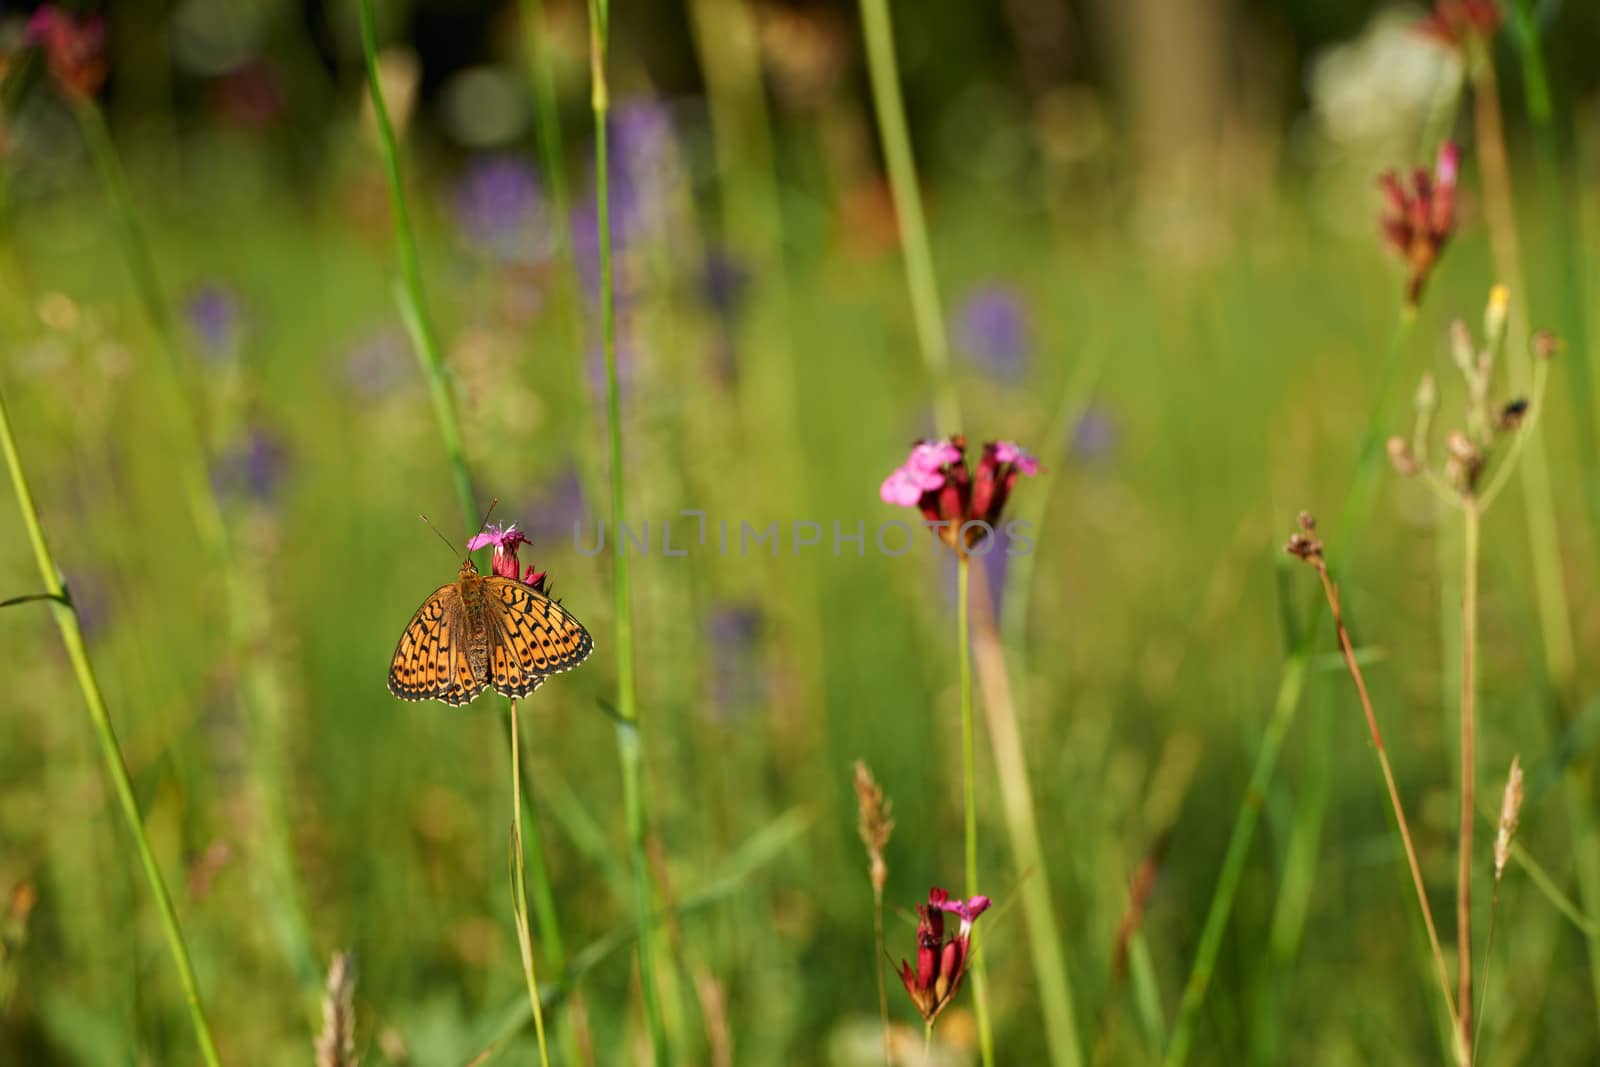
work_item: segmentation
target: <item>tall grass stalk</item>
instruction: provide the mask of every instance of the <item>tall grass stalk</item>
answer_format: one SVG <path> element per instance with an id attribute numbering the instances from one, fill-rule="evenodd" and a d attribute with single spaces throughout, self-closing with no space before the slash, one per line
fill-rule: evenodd
<path id="1" fill-rule="evenodd" d="M 534 1022 L 542 1067 L 550 1067 L 541 1000 L 536 975 L 531 935 L 527 918 L 527 900 L 524 871 L 520 750 L 518 701 L 512 698 L 509 702 L 509 717 L 513 811 L 511 859 L 513 864 L 513 912 L 526 987 Z"/>
<path id="2" fill-rule="evenodd" d="M 962 428 L 958 397 L 950 369 L 949 346 L 902 94 L 888 0 L 861 0 L 861 16 L 876 117 L 889 177 L 900 236 L 903 245 L 906 276 L 919 343 L 919 349 L 931 381 L 938 428 L 943 433 L 956 433 Z"/>
<path id="3" fill-rule="evenodd" d="M 1522 271 L 1509 165 L 1505 145 L 1498 84 L 1492 56 L 1487 48 L 1469 64 L 1473 77 L 1475 126 L 1484 197 L 1484 214 L 1496 276 L 1510 291 L 1508 337 L 1528 337 L 1528 296 Z M 1522 466 L 1522 488 L 1546 666 L 1552 685 L 1558 693 L 1569 694 L 1574 681 L 1575 656 L 1548 462 L 1542 432 L 1532 426 L 1525 445 L 1526 461 Z M 1510 346 L 1509 372 L 1512 390 L 1527 389 L 1532 376 L 1531 355 L 1523 344 Z"/>
<path id="4" fill-rule="evenodd" d="M 375 21 L 371 0 L 358 0 L 358 12 L 368 86 L 378 137 L 379 152 L 385 168 L 402 270 L 396 293 L 398 307 L 415 349 L 430 393 L 435 419 L 467 530 L 475 531 L 481 520 L 467 462 L 462 429 L 452 393 L 450 379 L 426 297 L 419 252 L 408 209 L 400 163 L 400 150 L 383 92 L 377 64 L 377 42 Z M 543 941 L 563 982 L 566 977 L 563 944 L 536 817 L 529 825 L 533 872 L 534 908 Z M 508 735 L 508 743 L 515 750 L 516 740 Z"/>
<path id="5" fill-rule="evenodd" d="M 978 882 L 974 724 L 970 624 L 970 557 L 965 549 L 957 548 L 958 585 L 957 644 L 959 667 L 960 718 L 963 781 L 965 895 L 969 898 L 979 893 Z M 994 1058 L 992 1024 L 987 1016 L 988 987 L 987 972 L 978 954 L 978 964 L 974 969 L 975 1000 L 978 1006 L 980 1053 L 985 1064 L 993 1064 Z M 972 952 L 978 953 L 976 933 L 974 929 Z"/>
<path id="6" fill-rule="evenodd" d="M 585 494 L 599 495 L 601 488 L 597 451 L 593 443 L 596 420 L 588 378 L 585 333 L 581 300 L 582 280 L 573 240 L 571 202 L 554 67 L 545 45 L 545 8 L 543 0 L 522 0 L 522 19 L 534 105 L 536 145 L 554 217 L 551 226 L 557 245 L 558 272 L 554 301 L 561 326 L 570 334 L 574 412 L 576 416 L 575 451 Z"/>
<path id="7" fill-rule="evenodd" d="M 978 566 L 972 576 L 977 594 L 971 598 L 973 649 L 983 701 L 1023 910 L 1028 926 L 1028 942 L 1038 985 L 1050 1062 L 1058 1067 L 1078 1067 L 1084 1060 L 1073 1007 L 1073 993 L 1065 955 L 1065 939 L 1055 915 L 1049 870 L 1041 842 L 1024 748 L 1003 647 L 984 568 Z"/>
<path id="8" fill-rule="evenodd" d="M 1541 47 L 1539 13 L 1533 0 L 1524 0 L 1512 6 L 1510 24 L 1517 43 L 1523 82 L 1523 99 L 1534 134 L 1533 143 L 1541 206 L 1546 215 L 1545 238 L 1555 255 L 1554 288 L 1560 302 L 1560 331 L 1569 343 L 1566 365 L 1568 390 L 1574 418 L 1584 499 L 1589 510 L 1591 536 L 1600 549 L 1600 445 L 1597 440 L 1593 377 L 1585 285 L 1586 276 L 1581 208 L 1577 195 L 1563 181 L 1562 133 Z M 1594 811 L 1592 772 L 1569 767 L 1563 778 L 1580 900 L 1590 913 L 1600 912 L 1600 832 Z M 1600 1017 L 1600 938 L 1590 931 L 1586 937 L 1591 989 L 1596 1017 Z M 1555 707 L 1557 727 L 1563 728 L 1574 716 L 1573 694 L 1561 692 L 1562 679 L 1551 677 L 1558 701 Z"/>
<path id="9" fill-rule="evenodd" d="M 554 215 L 551 228 L 556 240 L 560 268 L 556 302 L 563 325 L 570 333 L 574 412 L 577 416 L 576 457 L 585 494 L 599 493 L 599 482 L 592 430 L 595 422 L 587 379 L 585 334 L 581 311 L 581 279 L 572 237 L 571 205 L 554 67 L 544 45 L 545 13 L 543 0 L 522 0 L 521 12 L 535 115 L 536 147 Z M 567 988 L 569 982 L 567 953 L 555 909 L 537 816 L 530 807 L 529 838 L 536 887 L 535 906 L 545 953 L 556 973 L 557 985 L 574 999 L 578 992 Z M 580 1062 L 575 1026 L 562 1026 L 568 1061 Z"/>
<path id="10" fill-rule="evenodd" d="M 1416 850 L 1397 784 L 1351 637 L 1345 624 L 1338 588 L 1319 553 L 1308 560 L 1318 572 L 1347 670 L 1356 688 L 1385 785 L 1397 832 L 1403 847 L 1417 900 L 1424 924 L 1443 999 L 1453 1025 L 1459 1025 L 1456 1004 L 1452 999 L 1450 983 L 1438 934 Z"/>
<path id="11" fill-rule="evenodd" d="M 378 64 L 375 19 L 371 0 L 357 0 L 366 75 L 377 133 L 379 153 L 386 173 L 401 270 L 396 296 L 405 325 L 413 341 L 434 409 L 436 424 L 443 443 L 452 478 L 467 528 L 473 530 L 480 517 L 466 458 L 461 424 L 457 415 L 437 330 L 426 298 L 419 253 L 407 203 L 401 169 L 399 146 L 383 93 Z"/>
<path id="12" fill-rule="evenodd" d="M 1570 721 L 1577 697 L 1576 658 L 1544 436 L 1535 429 L 1526 446 L 1526 463 L 1522 464 L 1522 491 L 1546 672 L 1559 723 Z M 1511 288 L 1509 331 L 1513 338 L 1527 337 L 1528 297 L 1521 267 L 1510 168 L 1506 151 L 1497 75 L 1491 48 L 1483 47 L 1468 65 L 1473 74 L 1475 123 L 1484 188 L 1484 209 L 1497 276 Z M 1591 519 L 1600 514 L 1600 474 L 1592 448 L 1593 415 L 1580 274 L 1581 256 L 1573 242 L 1580 238 L 1569 214 L 1559 216 L 1550 237 L 1566 250 L 1561 262 L 1559 286 L 1572 308 L 1565 326 L 1583 346 L 1573 358 L 1569 386 L 1574 390 L 1581 457 L 1585 460 L 1584 495 L 1593 509 Z M 1524 3 L 1512 21 L 1520 37 L 1526 102 L 1536 130 L 1535 150 L 1541 173 L 1553 174 L 1558 166 L 1552 99 L 1538 46 L 1535 16 Z M 1593 815 L 1592 776 L 1569 769 L 1565 785 L 1580 895 L 1591 914 L 1600 908 L 1600 832 Z M 1513 345 L 1510 366 L 1512 388 L 1524 388 L 1529 378 L 1528 353 L 1519 345 Z M 1600 1012 L 1600 939 L 1590 937 L 1587 944 L 1592 995 Z M 1551 209 L 1561 200 L 1548 188 L 1544 200 Z"/>
<path id="13" fill-rule="evenodd" d="M 1184 1065 L 1191 1050 L 1198 1013 L 1205 1001 L 1260 816 L 1261 798 L 1265 796 L 1304 687 L 1310 653 L 1317 641 L 1323 616 L 1318 603 L 1299 629 L 1299 638 L 1282 665 L 1272 709 L 1233 824 L 1163 1062 L 1168 1067 Z M 1402 306 L 1385 355 L 1373 408 L 1358 454 L 1355 471 L 1336 520 L 1332 543 L 1343 548 L 1355 540 L 1351 531 L 1360 530 L 1374 505 L 1379 476 L 1383 469 L 1382 448 L 1399 368 L 1416 320 L 1416 307 Z M 1329 562 L 1330 570 L 1337 576 L 1340 568 Z"/>
<path id="14" fill-rule="evenodd" d="M 665 1030 L 655 968 L 653 897 L 646 849 L 647 819 L 643 777 L 643 756 L 633 659 L 633 623 L 627 552 L 619 539 L 612 549 L 614 610 L 616 631 L 618 742 L 623 783 L 625 814 L 632 861 L 641 992 L 656 1067 L 667 1067 L 671 1062 L 671 1050 Z M 588 0 L 590 54 L 595 147 L 597 229 L 599 252 L 601 331 L 606 373 L 609 466 L 612 525 L 619 538 L 626 521 L 623 455 L 613 279 L 608 148 L 609 91 L 607 77 L 607 54 L 609 38 L 609 0 Z"/>
<path id="15" fill-rule="evenodd" d="M 943 433 L 956 433 L 962 430 L 958 396 L 950 367 L 949 345 L 900 83 L 889 0 L 861 0 L 860 6 L 874 106 L 882 148 L 888 171 L 920 353 L 929 377 L 938 429 Z M 989 1008 L 986 958 L 980 953 L 973 960 L 974 988 L 980 1050 L 984 1067 L 994 1067 L 994 1043 Z M 976 819 L 972 761 L 967 753 L 964 789 L 968 883 L 976 882 Z M 971 744 L 970 731 L 963 738 L 964 747 Z M 964 670 L 968 648 L 962 648 Z"/>
<path id="16" fill-rule="evenodd" d="M 1466 497 L 1461 507 L 1463 535 L 1461 625 L 1460 755 L 1458 864 L 1457 873 L 1457 1004 L 1460 1041 L 1466 1064 L 1472 1062 L 1472 962 L 1471 881 L 1474 863 L 1473 839 L 1476 799 L 1476 729 L 1478 585 L 1481 514 L 1477 500 Z"/>
<path id="17" fill-rule="evenodd" d="M 134 840 L 138 857 L 159 914 L 168 949 L 173 958 L 201 1055 L 208 1067 L 219 1067 L 220 1061 L 176 912 L 147 835 L 126 764 L 89 657 L 75 608 L 47 542 L 23 468 L 4 399 L 0 395 L 0 439 L 15 494 L 40 575 L 91 718 L 122 813 Z"/>

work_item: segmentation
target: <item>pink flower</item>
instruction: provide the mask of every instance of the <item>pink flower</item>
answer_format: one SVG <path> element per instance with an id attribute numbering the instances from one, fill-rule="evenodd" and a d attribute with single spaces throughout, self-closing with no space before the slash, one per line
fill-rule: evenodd
<path id="1" fill-rule="evenodd" d="M 530 564 L 525 574 L 519 569 L 518 550 L 520 545 L 533 543 L 512 524 L 503 527 L 497 524 L 489 524 L 483 531 L 473 536 L 467 543 L 468 552 L 493 545 L 492 571 L 496 575 L 522 581 L 531 586 L 541 588 L 546 576 L 544 572 L 537 572 Z"/>
<path id="2" fill-rule="evenodd" d="M 1445 142 L 1439 149 L 1433 176 L 1419 168 L 1412 173 L 1409 188 L 1393 170 L 1380 174 L 1379 183 L 1385 196 L 1386 211 L 1380 222 L 1385 241 L 1407 260 L 1411 268 L 1406 298 L 1411 306 L 1418 304 L 1427 279 L 1454 230 L 1456 221 L 1456 193 L 1460 164 L 1460 148 L 1452 142 Z"/>
<path id="3" fill-rule="evenodd" d="M 937 905 L 941 911 L 958 915 L 961 920 L 963 932 L 969 933 L 973 924 L 980 915 L 991 907 L 992 902 L 987 896 L 977 895 L 964 902 L 959 900 L 945 900 Z"/>
<path id="4" fill-rule="evenodd" d="M 105 22 L 98 16 L 75 16 L 52 4 L 45 4 L 34 12 L 27 23 L 27 35 L 29 42 L 42 48 L 52 77 L 67 96 L 76 100 L 92 99 L 106 80 L 108 67 L 105 57 Z"/>
<path id="5" fill-rule="evenodd" d="M 946 890 L 935 887 L 930 889 L 927 905 L 917 905 L 918 919 L 916 961 L 915 968 L 903 958 L 898 973 L 912 1002 L 927 1023 L 931 1024 L 956 995 L 971 957 L 970 942 L 973 923 L 991 904 L 987 897 L 975 896 L 968 901 L 950 901 Z M 948 941 L 944 939 L 944 912 L 954 913 L 961 918 L 960 929 Z"/>
<path id="6" fill-rule="evenodd" d="M 965 460 L 966 439 L 958 434 L 945 440 L 917 442 L 904 464 L 889 474 L 879 490 L 882 501 L 898 506 L 917 507 L 927 521 L 940 523 L 937 534 L 943 542 L 962 553 L 973 548 L 999 525 L 1005 504 L 1019 474 L 1035 475 L 1040 469 L 1037 460 L 1012 441 L 986 443 L 975 473 L 969 470 Z"/>

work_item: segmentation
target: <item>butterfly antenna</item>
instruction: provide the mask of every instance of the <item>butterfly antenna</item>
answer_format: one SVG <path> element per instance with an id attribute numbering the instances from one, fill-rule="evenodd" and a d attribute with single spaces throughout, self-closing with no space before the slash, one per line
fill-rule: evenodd
<path id="1" fill-rule="evenodd" d="M 487 526 L 489 519 L 498 504 L 498 497 L 494 497 L 491 501 L 490 505 L 484 514 L 475 533 L 481 533 Z M 470 550 L 467 557 L 470 560 Z"/>
<path id="2" fill-rule="evenodd" d="M 420 514 L 419 517 L 450 549 L 453 555 L 457 552 L 453 544 L 428 518 L 425 514 Z"/>

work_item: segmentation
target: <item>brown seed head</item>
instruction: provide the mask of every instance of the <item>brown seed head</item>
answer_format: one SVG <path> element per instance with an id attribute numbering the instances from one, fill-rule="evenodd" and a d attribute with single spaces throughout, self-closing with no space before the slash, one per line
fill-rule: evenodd
<path id="1" fill-rule="evenodd" d="M 1402 476 L 1413 476 L 1420 472 L 1421 466 L 1411 451 L 1410 447 L 1404 437 L 1395 434 L 1386 441 L 1386 448 L 1392 467 Z"/>
<path id="2" fill-rule="evenodd" d="M 1537 359 L 1551 359 L 1566 347 L 1565 341 L 1558 335 L 1548 329 L 1541 329 L 1536 331 L 1531 340 L 1532 351 Z"/>
<path id="3" fill-rule="evenodd" d="M 875 893 L 881 893 L 888 877 L 884 853 L 893 830 L 892 803 L 885 798 L 882 789 L 876 782 L 866 764 L 858 759 L 854 768 L 854 786 L 858 801 L 858 831 L 869 858 L 871 882 Z"/>
<path id="4" fill-rule="evenodd" d="M 330 964 L 323 1003 L 323 1030 L 315 1041 L 316 1067 L 353 1067 L 355 1060 L 353 998 L 355 979 L 352 956 L 341 952 L 334 955 Z"/>
<path id="5" fill-rule="evenodd" d="M 1494 879 L 1498 882 L 1509 859 L 1512 842 L 1519 825 L 1520 811 L 1524 799 L 1523 776 L 1518 757 L 1514 756 L 1503 795 L 1494 850 Z"/>
<path id="6" fill-rule="evenodd" d="M 1458 430 L 1450 432 L 1445 441 L 1447 456 L 1446 473 L 1452 484 L 1464 492 L 1469 492 L 1473 489 L 1482 470 L 1484 461 L 1483 454 L 1464 432 Z"/>

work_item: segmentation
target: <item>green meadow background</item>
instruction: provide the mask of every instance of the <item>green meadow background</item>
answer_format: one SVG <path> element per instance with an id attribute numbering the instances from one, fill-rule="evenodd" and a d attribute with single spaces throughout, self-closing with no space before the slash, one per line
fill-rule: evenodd
<path id="1" fill-rule="evenodd" d="M 1329 1064 L 1449 1062 L 1425 945 L 1361 711 L 1325 625 L 1271 784 L 1247 793 L 1286 657 L 1321 590 L 1280 548 L 1301 508 L 1334 523 L 1379 395 L 1405 274 L 1377 237 L 1379 171 L 1429 165 L 1442 135 L 1466 144 L 1459 225 L 1400 352 L 1389 429 L 1409 433 L 1408 392 L 1426 370 L 1442 383 L 1441 425 L 1459 421 L 1448 323 L 1479 323 L 1493 282 L 1472 119 L 1452 57 L 1405 27 L 1421 10 L 1317 3 L 1015 3 L 896 3 L 901 76 L 966 434 L 1022 442 L 1046 469 L 1016 487 L 1010 513 L 1034 521 L 1032 555 L 988 559 L 1085 1063 L 1160 1062 L 1240 804 L 1261 814 L 1194 1037 L 1194 1063 Z M 44 525 L 69 586 L 226 1063 L 309 1063 L 331 954 L 354 953 L 356 1046 L 364 1064 L 536 1063 L 508 890 L 505 701 L 403 704 L 385 690 L 389 656 L 411 613 L 460 563 L 416 517 L 423 511 L 458 546 L 465 528 L 425 380 L 395 300 L 397 249 L 350 4 L 141 2 L 114 5 L 104 111 L 180 344 L 175 375 L 128 272 L 120 229 L 71 111 L 20 45 L 20 14 L 9 4 L 0 216 L 0 389 Z M 894 802 L 885 936 L 894 961 L 915 952 L 913 904 L 963 882 L 954 567 L 924 534 L 899 558 L 874 549 L 878 524 L 913 517 L 879 501 L 878 484 L 934 426 L 853 5 L 697 2 L 612 9 L 613 160 L 626 495 L 653 545 L 631 561 L 641 719 L 666 1028 L 679 1063 L 856 1065 L 881 1062 L 870 889 L 850 773 L 864 759 Z M 580 4 L 383 4 L 378 30 L 391 66 L 407 191 L 476 495 L 535 538 L 525 551 L 595 637 L 594 656 L 522 704 L 531 809 L 562 945 L 534 930 L 541 977 L 573 976 L 549 1010 L 559 1062 L 647 1063 L 613 705 L 616 672 L 584 12 Z M 1520 840 L 1545 886 L 1515 862 L 1501 884 L 1486 980 L 1490 822 L 1479 824 L 1477 951 L 1486 988 L 1480 1063 L 1582 1064 L 1600 1058 L 1600 902 L 1580 885 L 1581 856 L 1594 849 L 1600 475 L 1584 318 L 1598 294 L 1581 261 L 1597 244 L 1597 16 L 1582 4 L 1527 5 L 1556 95 L 1551 128 L 1527 119 L 1519 14 L 1497 40 L 1531 322 L 1565 335 L 1542 420 L 1578 674 L 1558 701 L 1547 680 L 1529 534 L 1518 482 L 1486 518 L 1482 564 L 1480 799 L 1492 810 L 1514 752 L 1529 774 Z M 48 604 L 29 601 L 0 615 L 0 1063 L 199 1063 L 170 957 Z M 1447 946 L 1453 952 L 1459 532 L 1420 484 L 1385 473 L 1371 514 L 1340 543 L 1345 602 Z M 981 922 L 999 1064 L 1048 1063 L 1027 923 L 986 732 L 978 718 L 979 882 L 997 905 Z M 42 590 L 22 522 L 0 504 L 0 600 Z M 526 28 L 532 18 L 557 97 L 562 170 L 540 153 Z M 225 566 L 209 557 L 177 472 L 202 462 L 233 548 Z M 933 1063 L 977 1062 L 970 982 L 937 1031 Z M 891 973 L 888 1005 L 914 1064 L 922 1029 Z M 736 550 L 739 522 L 782 530 L 778 554 Z M 1125 962 L 1117 949 L 1139 869 L 1152 876 Z M 795 521 L 821 523 L 821 545 L 793 551 Z M 868 537 L 834 555 L 833 523 Z"/>

